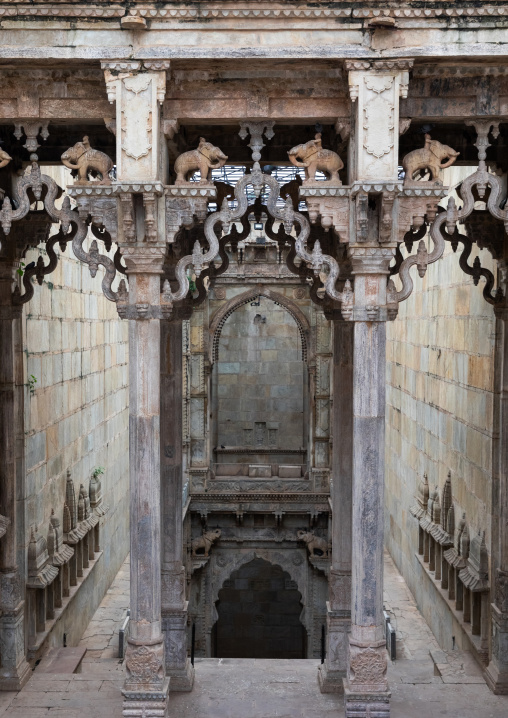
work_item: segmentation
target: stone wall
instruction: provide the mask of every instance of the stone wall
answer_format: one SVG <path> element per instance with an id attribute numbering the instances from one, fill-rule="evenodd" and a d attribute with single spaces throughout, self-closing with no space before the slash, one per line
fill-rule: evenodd
<path id="1" fill-rule="evenodd" d="M 105 299 L 101 290 L 101 268 L 93 280 L 87 266 L 77 261 L 70 246 L 61 254 L 57 269 L 44 280 L 42 286 L 36 286 L 34 297 L 24 308 L 24 370 L 27 387 L 25 409 L 25 450 L 26 464 L 25 515 L 26 535 L 20 538 L 20 549 L 26 553 L 31 529 L 37 527 L 39 533 L 46 538 L 52 509 L 61 522 L 65 497 L 66 471 L 70 469 L 77 493 L 82 482 L 88 493 L 91 472 L 96 467 L 104 467 L 102 482 L 103 502 L 111 507 L 101 522 L 101 548 L 103 553 L 93 567 L 93 576 L 83 582 L 54 626 L 48 641 L 62 646 L 62 635 L 66 632 L 68 646 L 76 643 L 121 565 L 128 551 L 129 480 L 128 457 L 128 365 L 127 322 L 120 321 L 114 304 Z M 61 171 L 43 168 L 61 184 L 70 181 Z M 38 250 L 27 253 L 26 263 L 37 259 Z"/>
<path id="2" fill-rule="evenodd" d="M 305 376 L 300 335 L 296 322 L 287 311 L 265 297 L 259 297 L 259 306 L 248 304 L 241 306 L 227 320 L 222 330 L 219 344 L 218 381 L 218 445 L 233 446 L 269 446 L 281 449 L 299 449 L 304 447 L 304 422 L 303 417 Z"/>
<path id="3" fill-rule="evenodd" d="M 436 592 L 434 585 L 416 555 L 418 547 L 418 522 L 408 511 L 414 505 L 419 479 L 427 472 L 431 494 L 436 485 L 440 495 L 449 470 L 450 471 L 456 526 L 465 511 L 471 538 L 480 530 L 486 532 L 486 543 L 490 554 L 491 530 L 492 452 L 495 321 L 493 309 L 482 297 L 483 279 L 476 288 L 471 277 L 466 276 L 459 267 L 460 244 L 456 255 L 448 243 L 443 258 L 430 266 L 424 279 L 415 278 L 415 288 L 410 298 L 401 304 L 398 318 L 387 326 L 386 490 L 385 539 L 386 545 L 441 645 L 451 649 L 453 635 L 459 645 L 464 636 L 452 614 Z M 451 187 L 472 170 L 458 167 L 447 175 Z M 496 272 L 491 256 L 485 248 L 481 253 L 482 265 Z M 478 250 L 475 244 L 469 261 L 471 265 Z"/>

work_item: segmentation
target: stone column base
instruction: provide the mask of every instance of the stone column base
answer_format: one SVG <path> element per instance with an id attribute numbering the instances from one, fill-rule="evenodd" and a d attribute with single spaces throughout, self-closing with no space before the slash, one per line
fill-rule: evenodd
<path id="1" fill-rule="evenodd" d="M 327 668 L 326 662 L 318 666 L 318 681 L 321 693 L 327 693 L 344 694 L 344 685 L 345 671 L 335 671 Z"/>
<path id="2" fill-rule="evenodd" d="M 193 687 L 195 672 L 189 658 L 187 659 L 185 667 L 181 669 L 169 668 L 168 673 L 170 676 L 170 692 L 190 692 Z"/>
<path id="3" fill-rule="evenodd" d="M 344 681 L 345 718 L 390 718 L 390 703 L 391 691 L 384 692 L 368 693 L 354 690 L 350 688 L 347 680 Z"/>
<path id="4" fill-rule="evenodd" d="M 19 575 L 15 574 L 4 574 L 0 576 L 0 594 L 10 597 L 14 594 L 14 600 L 9 606 L 9 602 L 4 602 L 0 607 L 0 654 L 1 658 L 0 675 L 0 691 L 19 691 L 26 683 L 32 674 L 32 670 L 26 659 L 25 653 L 24 620 L 24 602 L 17 602 L 17 594 L 19 590 Z"/>
<path id="5" fill-rule="evenodd" d="M 504 671 L 500 670 L 493 659 L 491 661 L 485 671 L 483 676 L 488 686 L 493 693 L 497 695 L 508 695 L 508 668 Z"/>
<path id="6" fill-rule="evenodd" d="M 169 678 L 166 678 L 161 691 L 139 691 L 121 690 L 124 697 L 122 715 L 126 718 L 166 718 L 168 707 Z"/>
<path id="7" fill-rule="evenodd" d="M 32 674 L 32 670 L 29 664 L 24 659 L 23 662 L 12 671 L 9 671 L 5 669 L 0 669 L 0 691 L 20 691 L 23 686 L 27 683 Z"/>

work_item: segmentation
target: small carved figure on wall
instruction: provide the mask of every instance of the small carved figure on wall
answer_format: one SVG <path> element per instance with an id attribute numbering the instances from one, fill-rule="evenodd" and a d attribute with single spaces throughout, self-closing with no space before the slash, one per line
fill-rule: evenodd
<path id="1" fill-rule="evenodd" d="M 300 529 L 297 533 L 298 540 L 306 543 L 310 555 L 315 557 L 326 556 L 328 553 L 328 544 L 325 539 L 317 536 L 312 532 L 307 532 Z"/>
<path id="2" fill-rule="evenodd" d="M 315 177 L 317 170 L 325 173 L 328 182 L 339 186 L 342 184 L 340 179 L 338 173 L 344 166 L 342 161 L 338 154 L 331 150 L 321 148 L 322 144 L 321 133 L 316 133 L 315 139 L 311 140 L 304 144 L 298 145 L 288 151 L 288 155 L 291 162 L 295 167 L 305 168 L 305 179 L 304 184 L 310 183 L 315 181 Z"/>
<path id="3" fill-rule="evenodd" d="M 182 154 L 176 159 L 174 167 L 177 176 L 175 181 L 175 185 L 188 184 L 192 175 L 199 170 L 200 174 L 200 183 L 210 183 L 212 176 L 212 169 L 221 168 L 226 162 L 228 158 L 220 149 L 201 137 L 197 149 L 186 152 Z"/>
<path id="4" fill-rule="evenodd" d="M 77 173 L 77 183 L 82 184 L 87 184 L 93 182 L 89 178 L 89 174 L 95 175 L 100 174 L 100 184 L 110 184 L 109 172 L 113 169 L 114 163 L 106 154 L 101 151 L 91 148 L 88 137 L 85 136 L 82 142 L 78 142 L 61 155 L 62 164 Z"/>
<path id="5" fill-rule="evenodd" d="M 422 178 L 426 171 L 430 173 L 429 181 L 441 184 L 440 175 L 440 170 L 452 165 L 460 153 L 445 145 L 436 140 L 432 140 L 430 134 L 425 134 L 425 144 L 423 148 L 417 149 L 410 152 L 403 158 L 402 165 L 405 173 L 404 184 L 406 185 L 414 181 Z"/>
<path id="6" fill-rule="evenodd" d="M 193 556 L 209 556 L 210 549 L 213 543 L 221 537 L 221 529 L 215 529 L 208 531 L 204 531 L 201 537 L 194 539 L 191 544 L 192 552 Z"/>

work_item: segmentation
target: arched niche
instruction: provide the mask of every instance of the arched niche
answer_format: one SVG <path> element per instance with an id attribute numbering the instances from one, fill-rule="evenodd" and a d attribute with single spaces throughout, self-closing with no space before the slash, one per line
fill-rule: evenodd
<path id="1" fill-rule="evenodd" d="M 257 287 L 236 297 L 225 305 L 212 321 L 214 356 L 211 391 L 212 399 L 212 437 L 217 464 L 239 465 L 233 474 L 249 471 L 249 465 L 272 466 L 273 475 L 278 476 L 278 466 L 295 466 L 295 478 L 302 476 L 305 472 L 309 427 L 309 379 L 307 362 L 310 327 L 304 313 L 284 296 L 262 287 Z"/>
<path id="2" fill-rule="evenodd" d="M 234 297 L 229 300 L 215 312 L 210 323 L 209 334 L 209 344 L 208 348 L 210 364 L 218 360 L 219 342 L 223 327 L 228 318 L 240 307 L 253 301 L 262 296 L 285 308 L 296 322 L 301 336 L 302 361 L 309 362 L 313 360 L 310 324 L 306 316 L 296 304 L 285 296 L 262 285 L 257 285 Z"/>
<path id="3" fill-rule="evenodd" d="M 216 619 L 213 629 L 212 650 L 213 656 L 227 658 L 259 658 L 272 659 L 305 658 L 307 653 L 307 635 L 302 620 L 303 597 L 289 571 L 285 571 L 279 564 L 271 562 L 264 558 L 254 556 L 250 561 L 243 561 L 240 566 L 231 572 L 218 591 L 218 597 L 213 614 Z"/>

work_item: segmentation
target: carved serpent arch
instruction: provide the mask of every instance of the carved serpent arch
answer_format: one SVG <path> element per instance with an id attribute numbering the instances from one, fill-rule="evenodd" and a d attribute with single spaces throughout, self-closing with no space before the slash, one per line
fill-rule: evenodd
<path id="1" fill-rule="evenodd" d="M 219 345 L 220 338 L 223 327 L 228 318 L 240 307 L 254 300 L 260 295 L 285 308 L 295 321 L 300 335 L 302 347 L 302 360 L 306 362 L 312 359 L 311 329 L 309 321 L 300 308 L 291 300 L 281 294 L 261 285 L 257 285 L 229 300 L 215 312 L 210 323 L 209 332 L 209 359 L 211 364 L 218 361 Z"/>

